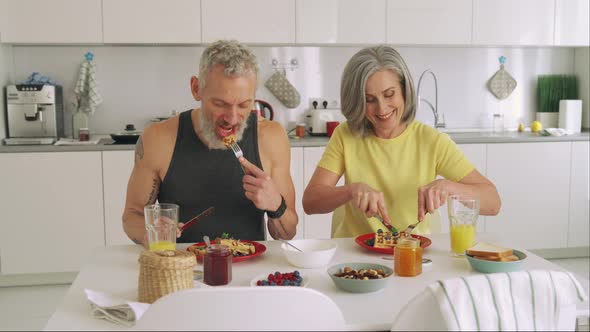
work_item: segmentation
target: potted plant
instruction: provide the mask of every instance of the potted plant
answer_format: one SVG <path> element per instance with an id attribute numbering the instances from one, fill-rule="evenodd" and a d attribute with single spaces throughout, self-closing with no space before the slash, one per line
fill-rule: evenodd
<path id="1" fill-rule="evenodd" d="M 536 119 L 541 122 L 543 128 L 551 128 L 558 127 L 559 109 L 559 101 L 565 99 L 578 99 L 578 83 L 576 75 L 540 75 L 538 78 L 537 92 L 538 108 L 536 115 Z"/>

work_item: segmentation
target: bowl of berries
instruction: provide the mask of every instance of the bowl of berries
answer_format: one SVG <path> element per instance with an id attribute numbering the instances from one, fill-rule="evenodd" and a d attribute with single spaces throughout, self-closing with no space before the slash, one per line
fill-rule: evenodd
<path id="1" fill-rule="evenodd" d="M 285 286 L 306 287 L 310 280 L 305 276 L 295 269 L 295 271 L 282 273 L 277 271 L 273 273 L 263 274 L 259 275 L 252 279 L 250 285 L 254 287 L 257 286 Z"/>
<path id="2" fill-rule="evenodd" d="M 332 266 L 328 268 L 327 272 L 337 288 L 348 292 L 357 293 L 365 293 L 374 292 L 385 288 L 391 278 L 389 278 L 393 273 L 393 269 L 385 265 L 368 263 L 344 263 Z"/>

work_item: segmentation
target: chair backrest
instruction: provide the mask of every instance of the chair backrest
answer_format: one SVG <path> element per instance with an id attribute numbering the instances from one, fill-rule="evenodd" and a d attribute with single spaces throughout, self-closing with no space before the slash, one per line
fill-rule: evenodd
<path id="1" fill-rule="evenodd" d="M 185 290 L 173 293 L 163 297 L 154 302 L 137 323 L 134 329 L 141 330 L 270 330 L 276 331 L 283 330 L 344 330 L 345 322 L 341 311 L 333 301 L 323 294 L 315 290 L 301 287 L 215 287 Z"/>
<path id="2" fill-rule="evenodd" d="M 468 330 L 474 329 L 475 323 L 479 329 L 513 329 L 516 323 L 516 329 L 532 329 L 543 330 L 547 328 L 573 331 L 576 326 L 576 318 L 589 315 L 578 309 L 582 303 L 587 303 L 587 298 L 584 291 L 577 281 L 569 278 L 565 272 L 536 271 L 524 272 L 501 273 L 463 278 L 455 278 L 432 284 L 408 302 L 395 318 L 391 331 L 447 330 L 451 329 Z M 545 275 L 548 281 L 544 285 L 542 281 Z"/>

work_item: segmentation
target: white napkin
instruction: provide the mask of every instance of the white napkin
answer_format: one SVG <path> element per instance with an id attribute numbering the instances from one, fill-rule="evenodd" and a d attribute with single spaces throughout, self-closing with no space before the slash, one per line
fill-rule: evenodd
<path id="1" fill-rule="evenodd" d="M 66 138 L 61 138 L 53 145 L 94 145 L 98 144 L 99 140 L 98 139 L 94 140 L 84 141 L 80 141 L 76 139 Z"/>
<path id="2" fill-rule="evenodd" d="M 75 95 L 73 101 L 75 110 L 79 108 L 83 111 L 92 114 L 94 113 L 98 105 L 99 105 L 104 101 L 98 90 L 98 85 L 95 77 L 96 69 L 93 61 L 87 60 L 81 64 L 78 80 L 74 90 Z"/>
<path id="3" fill-rule="evenodd" d="M 91 303 L 91 313 L 94 318 L 104 319 L 109 321 L 129 327 L 133 326 L 137 320 L 139 320 L 144 313 L 149 308 L 150 304 L 137 302 L 127 301 L 119 298 L 113 297 L 107 294 L 89 289 L 84 289 L 88 299 Z"/>
<path id="4" fill-rule="evenodd" d="M 583 302 L 588 298 L 584 290 L 570 272 L 533 270 L 503 273 L 484 274 L 435 282 L 429 286 L 438 303 L 447 326 L 449 330 L 555 330 L 557 326 L 560 307 L 566 306 Z"/>
<path id="5" fill-rule="evenodd" d="M 543 136 L 555 136 L 557 137 L 572 134 L 572 133 L 562 128 L 547 128 L 545 129 L 544 129 L 539 133 Z"/>

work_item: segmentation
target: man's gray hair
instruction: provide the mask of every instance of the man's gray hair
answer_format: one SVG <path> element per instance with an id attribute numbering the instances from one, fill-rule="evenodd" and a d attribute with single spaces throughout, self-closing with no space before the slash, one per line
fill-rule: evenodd
<path id="1" fill-rule="evenodd" d="M 252 53 L 250 49 L 235 40 L 220 40 L 213 43 L 205 49 L 201 57 L 199 68 L 199 84 L 202 89 L 206 86 L 207 76 L 210 70 L 216 65 L 220 64 L 224 66 L 224 72 L 226 76 L 238 77 L 253 73 L 256 79 L 258 78 L 258 66 L 256 56 Z"/>
<path id="2" fill-rule="evenodd" d="M 352 132 L 361 136 L 366 136 L 373 132 L 373 127 L 366 117 L 366 107 L 365 90 L 367 81 L 370 76 L 376 72 L 383 69 L 391 70 L 399 77 L 405 102 L 405 110 L 401 119 L 402 123 L 409 123 L 415 118 L 416 110 L 416 105 L 414 83 L 408 68 L 405 62 L 399 53 L 394 48 L 387 46 L 381 45 L 372 47 L 365 48 L 356 53 L 348 62 L 344 70 L 341 82 L 341 92 L 340 90 L 342 113 L 347 118 L 348 125 Z"/>

